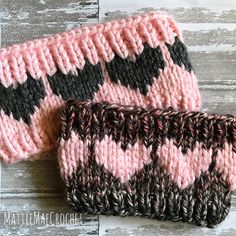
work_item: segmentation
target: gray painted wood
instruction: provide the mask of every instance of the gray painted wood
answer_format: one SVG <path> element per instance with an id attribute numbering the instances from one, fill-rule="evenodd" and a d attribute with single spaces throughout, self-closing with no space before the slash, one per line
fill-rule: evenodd
<path id="1" fill-rule="evenodd" d="M 205 1 L 183 0 L 176 1 L 168 0 L 138 0 L 134 1 L 130 0 L 115 0 L 111 1 L 103 0 L 98 1 L 94 0 L 57 0 L 18 0 L 14 1 L 2 0 L 0 7 L 1 39 L 3 47 L 40 37 L 44 37 L 54 33 L 70 29 L 81 25 L 107 21 L 150 10 L 163 10 L 171 14 L 178 21 L 183 33 L 198 79 L 203 101 L 203 106 L 202 110 L 210 112 L 231 113 L 236 115 L 236 2 L 229 0 L 211 0 Z M 42 225 L 26 225 L 11 227 L 4 226 L 4 212 L 16 212 L 28 215 L 38 212 L 42 215 L 48 213 L 61 214 L 71 213 L 63 198 L 63 187 L 60 177 L 56 157 L 52 154 L 43 154 L 38 161 L 21 162 L 13 165 L 1 164 L 0 187 L 1 194 L 0 213 L 0 235 L 114 235 L 122 236 L 127 235 L 200 235 L 236 235 L 236 193 L 233 197 L 231 211 L 225 222 L 213 229 L 201 228 L 187 224 L 167 222 L 130 217 L 80 216 L 78 224 Z"/>
<path id="2" fill-rule="evenodd" d="M 0 19 L 2 27 L 2 32 L 8 32 L 2 34 L 2 46 L 5 46 L 14 44 L 37 38 L 45 37 L 51 34 L 60 32 L 86 24 L 97 23 L 98 21 L 98 4 L 97 0 L 61 0 L 57 1 L 53 0 L 37 0 L 33 1 L 29 0 L 15 0 L 17 1 L 4 0 L 1 4 L 1 12 Z"/>

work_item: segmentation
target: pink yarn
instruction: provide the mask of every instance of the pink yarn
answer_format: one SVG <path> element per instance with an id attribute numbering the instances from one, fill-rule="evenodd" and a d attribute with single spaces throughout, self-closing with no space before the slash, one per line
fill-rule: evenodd
<path id="1" fill-rule="evenodd" d="M 61 116 L 62 126 L 59 140 L 58 159 L 62 178 L 65 184 L 66 199 L 73 208 L 80 212 L 111 215 L 123 215 L 144 216 L 161 220 L 166 219 L 176 221 L 191 222 L 198 225 L 211 227 L 223 221 L 229 212 L 232 192 L 236 189 L 236 117 L 229 115 L 212 114 L 194 111 L 177 111 L 172 108 L 166 109 L 147 109 L 137 106 L 126 106 L 112 103 L 74 100 L 69 100 L 66 105 Z"/>
<path id="2" fill-rule="evenodd" d="M 212 160 L 212 147 L 207 151 L 202 143 L 197 143 L 193 151 L 189 150 L 185 155 L 180 148 L 178 148 L 173 144 L 173 140 L 166 139 L 163 145 L 159 146 L 157 152 L 159 165 L 163 167 L 166 172 L 170 174 L 170 178 L 178 185 L 181 190 L 191 185 L 203 172 L 207 171 Z M 104 165 L 105 169 L 107 170 L 119 179 L 123 183 L 127 182 L 135 173 L 141 170 L 146 165 L 150 164 L 152 160 L 150 154 L 152 147 L 146 148 L 140 139 L 134 146 L 130 146 L 125 152 L 120 146 L 120 145 L 113 141 L 111 137 L 106 136 L 101 142 L 97 140 L 95 148 L 96 162 L 101 165 Z M 88 140 L 84 143 L 73 130 L 71 133 L 71 138 L 65 141 L 63 140 L 58 150 L 61 175 L 64 178 L 68 178 L 77 171 L 79 162 L 79 165 L 86 166 L 88 161 Z M 226 181 L 229 182 L 232 189 L 236 189 L 236 153 L 232 151 L 232 145 L 226 144 L 224 148 L 218 151 L 217 160 L 217 169 L 223 176 Z"/>
<path id="3" fill-rule="evenodd" d="M 182 37 L 181 32 L 172 18 L 160 12 L 156 13 L 150 13 L 132 17 L 118 21 L 114 21 L 103 24 L 99 24 L 94 26 L 84 27 L 51 36 L 47 38 L 30 41 L 22 44 L 0 49 L 0 83 L 4 88 L 8 89 L 12 86 L 16 88 L 28 80 L 27 72 L 36 81 L 41 79 L 46 93 L 45 97 L 39 101 L 40 105 L 34 107 L 34 112 L 30 116 L 30 123 L 25 123 L 22 119 L 18 120 L 11 114 L 7 114 L 1 108 L 2 104 L 0 98 L 0 157 L 6 162 L 15 162 L 27 158 L 32 155 L 45 151 L 52 150 L 55 146 L 56 141 L 60 125 L 59 118 L 59 112 L 65 103 L 64 99 L 53 92 L 48 81 L 48 76 L 52 76 L 59 70 L 63 72 L 65 76 L 70 73 L 77 73 L 76 69 L 83 71 L 86 61 L 94 65 L 100 62 L 104 79 L 104 82 L 94 94 L 93 100 L 98 101 L 107 101 L 114 103 L 129 105 L 137 105 L 145 107 L 152 107 L 165 108 L 171 106 L 178 110 L 199 110 L 201 105 L 201 100 L 196 78 L 193 71 L 187 71 L 185 67 L 177 64 L 173 61 L 166 45 L 170 45 L 174 44 L 176 36 L 182 43 Z M 152 86 L 148 86 L 148 91 L 147 95 L 143 95 L 138 88 L 135 90 L 112 81 L 106 69 L 106 64 L 112 61 L 116 54 L 124 59 L 128 58 L 133 59 L 144 51 L 144 44 L 148 44 L 152 48 L 160 47 L 165 63 L 165 68 L 161 70 L 158 79 L 154 77 Z"/>

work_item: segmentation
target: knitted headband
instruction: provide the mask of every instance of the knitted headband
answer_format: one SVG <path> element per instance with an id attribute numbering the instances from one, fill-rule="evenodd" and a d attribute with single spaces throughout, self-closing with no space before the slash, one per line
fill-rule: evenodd
<path id="1" fill-rule="evenodd" d="M 30 155 L 49 150 L 54 147 L 59 127 L 59 111 L 68 98 L 87 99 L 119 103 L 125 105 L 138 105 L 144 107 L 156 107 L 163 108 L 171 106 L 178 110 L 198 110 L 200 106 L 200 96 L 196 80 L 180 31 L 173 20 L 168 16 L 161 13 L 151 13 L 89 27 L 84 27 L 49 37 L 6 48 L 0 50 L 0 157 L 7 162 L 13 162 L 23 159 L 27 159 Z"/>
<path id="2" fill-rule="evenodd" d="M 83 101 L 69 101 L 62 115 L 62 128 L 58 151 L 58 157 L 62 176 L 65 182 L 67 199 L 71 206 L 80 212 L 103 214 L 143 216 L 153 218 L 187 222 L 191 222 L 198 225 L 211 227 L 223 221 L 229 212 L 231 193 L 236 187 L 236 117 L 228 115 L 218 115 L 195 112 L 178 112 L 172 109 L 163 110 L 157 109 L 147 110 L 143 108 L 128 106 L 113 105 L 106 103 L 95 103 Z"/>

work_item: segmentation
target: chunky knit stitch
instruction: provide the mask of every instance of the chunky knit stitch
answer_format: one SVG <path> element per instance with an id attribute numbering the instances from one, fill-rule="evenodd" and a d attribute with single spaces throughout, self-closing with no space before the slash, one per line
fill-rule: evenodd
<path id="1" fill-rule="evenodd" d="M 176 111 L 172 108 L 164 110 L 158 109 L 146 109 L 134 106 L 124 106 L 105 103 L 97 103 L 86 101 L 68 101 L 67 105 L 61 116 L 62 122 L 62 127 L 58 151 L 58 156 L 62 177 L 65 183 L 67 200 L 75 210 L 85 213 L 144 216 L 152 218 L 165 219 L 176 221 L 191 222 L 198 225 L 211 227 L 223 221 L 229 212 L 231 192 L 236 188 L 236 116 L 211 114 L 196 112 L 184 112 Z"/>
<path id="2" fill-rule="evenodd" d="M 139 105 L 146 108 L 151 107 L 165 108 L 171 106 L 178 110 L 199 110 L 201 101 L 196 79 L 180 32 L 173 19 L 162 13 L 150 13 L 118 21 L 114 21 L 89 27 L 84 27 L 49 37 L 6 48 L 0 49 L 0 157 L 7 162 L 13 162 L 23 159 L 27 159 L 30 155 L 49 150 L 54 147 L 59 127 L 59 112 L 67 99 L 73 98 L 80 99 L 91 99 L 95 101 L 102 101 L 113 102 L 125 105 Z"/>

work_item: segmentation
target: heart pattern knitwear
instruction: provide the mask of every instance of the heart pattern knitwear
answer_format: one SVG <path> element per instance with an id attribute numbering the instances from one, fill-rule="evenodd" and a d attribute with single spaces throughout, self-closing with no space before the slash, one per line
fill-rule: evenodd
<path id="1" fill-rule="evenodd" d="M 105 102 L 127 105 L 140 106 L 144 108 L 166 108 L 170 106 L 179 111 L 191 110 L 196 111 L 200 109 L 201 101 L 196 78 L 180 31 L 174 20 L 169 16 L 160 12 L 135 16 L 125 19 L 87 27 L 83 27 L 67 32 L 9 47 L 0 49 L 0 156 L 3 161 L 11 163 L 28 158 L 32 155 L 55 148 L 55 141 L 60 127 L 59 116 L 61 110 L 67 100 L 72 98 L 80 100 L 88 99 L 97 102 Z M 143 151 L 148 159 L 148 148 Z M 169 143 L 173 148 L 173 144 Z"/>
<path id="2" fill-rule="evenodd" d="M 61 116 L 62 124 L 58 152 L 58 158 L 62 177 L 65 183 L 66 199 L 75 210 L 81 213 L 89 213 L 125 216 L 129 215 L 193 223 L 197 225 L 211 227 L 223 221 L 229 212 L 231 193 L 236 187 L 236 117 L 229 115 L 222 115 L 185 111 L 176 111 L 172 108 L 166 109 L 147 109 L 136 106 L 125 106 L 106 103 L 97 103 L 89 101 L 80 101 L 69 101 Z"/>

